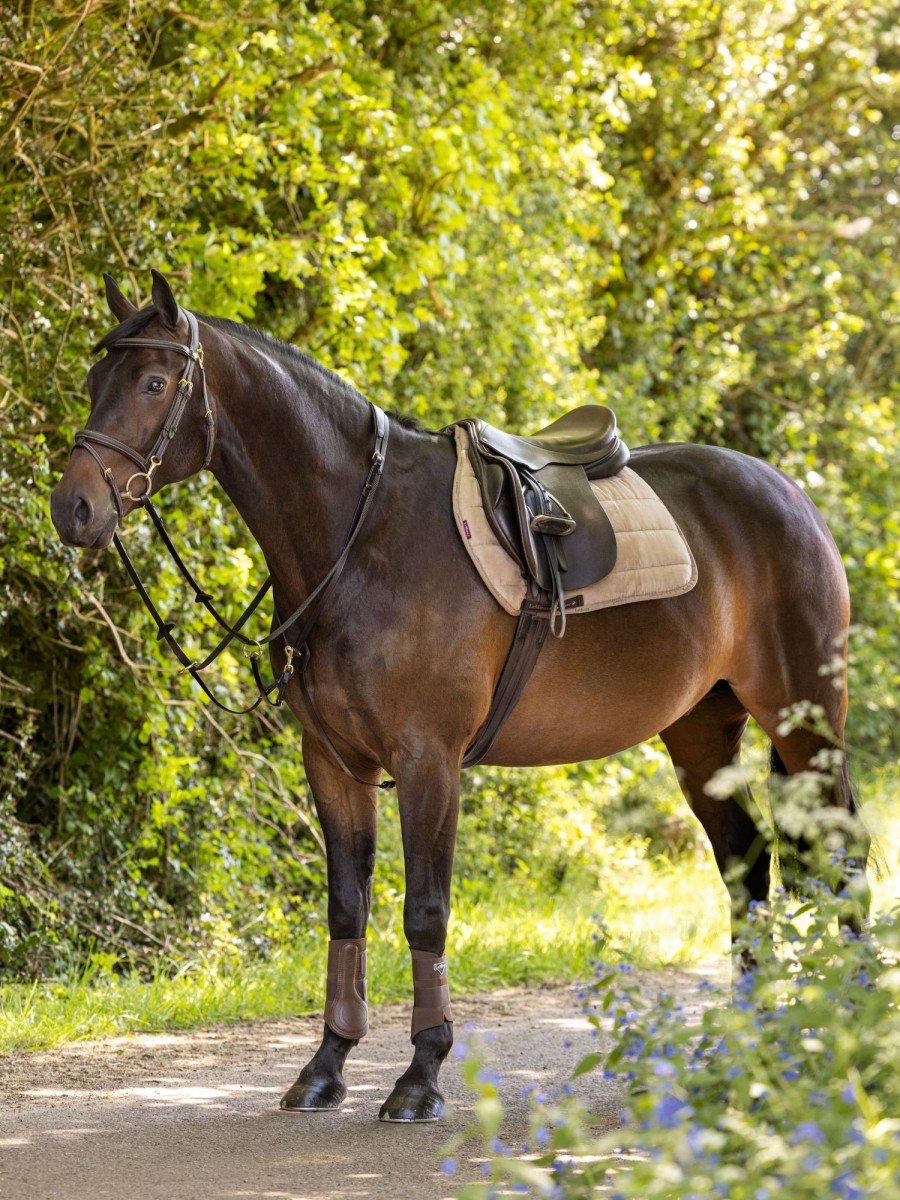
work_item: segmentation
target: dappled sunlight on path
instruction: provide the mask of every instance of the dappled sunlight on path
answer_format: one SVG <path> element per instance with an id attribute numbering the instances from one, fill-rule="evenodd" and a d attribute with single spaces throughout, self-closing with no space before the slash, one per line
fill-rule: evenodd
<path id="1" fill-rule="evenodd" d="M 462 1182 L 481 1178 L 477 1143 L 457 1155 L 459 1170 L 452 1178 L 441 1173 L 442 1146 L 472 1122 L 474 1099 L 463 1087 L 458 1054 L 451 1055 L 442 1076 L 449 1111 L 442 1122 L 414 1127 L 379 1124 L 377 1110 L 409 1060 L 408 1012 L 403 1005 L 387 1005 L 373 1013 L 372 1032 L 347 1065 L 348 1100 L 336 1113 L 284 1114 L 277 1102 L 319 1040 L 320 1018 L 245 1023 L 211 1030 L 113 1039 L 0 1060 L 3 1106 L 0 1121 L 0 1196 L 5 1200 L 120 1200 L 125 1194 L 144 1200 L 212 1200 L 219 1197 L 282 1200 L 412 1200 L 449 1198 Z M 503 1137 L 510 1144 L 526 1135 L 531 1087 L 550 1092 L 566 1083 L 576 1062 L 598 1044 L 573 987 L 507 991 L 455 1000 L 457 1047 L 477 1041 L 486 1060 L 498 1074 L 507 1116 Z M 615 1088 L 595 1072 L 575 1082 L 603 1125 L 614 1127 L 619 1107 Z M 685 972 L 646 973 L 655 985 L 693 990 L 698 980 Z"/>

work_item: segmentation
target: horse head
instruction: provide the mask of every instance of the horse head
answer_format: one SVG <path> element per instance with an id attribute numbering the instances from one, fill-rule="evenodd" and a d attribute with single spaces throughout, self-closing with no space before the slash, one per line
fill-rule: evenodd
<path id="1" fill-rule="evenodd" d="M 165 276 L 153 270 L 152 304 L 139 309 L 126 298 L 110 275 L 105 276 L 107 305 L 120 323 L 99 342 L 95 350 L 107 352 L 88 372 L 87 384 L 91 405 L 87 426 L 76 434 L 73 455 L 51 497 L 51 516 L 63 543 L 82 548 L 103 548 L 110 544 L 120 520 L 165 484 L 185 479 L 209 464 L 214 441 L 215 425 L 213 402 L 207 391 L 196 317 L 180 307 Z"/>

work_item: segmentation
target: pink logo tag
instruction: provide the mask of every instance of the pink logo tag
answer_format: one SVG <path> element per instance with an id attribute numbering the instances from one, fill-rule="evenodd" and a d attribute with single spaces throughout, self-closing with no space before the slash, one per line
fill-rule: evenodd
<path id="1" fill-rule="evenodd" d="M 472 536 L 468 522 L 464 520 L 463 522 L 463 526 L 466 538 L 470 541 Z"/>

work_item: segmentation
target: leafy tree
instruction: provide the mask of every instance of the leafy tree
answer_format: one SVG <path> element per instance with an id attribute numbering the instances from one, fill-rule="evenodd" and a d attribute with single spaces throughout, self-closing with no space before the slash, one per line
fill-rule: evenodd
<path id="1" fill-rule="evenodd" d="M 296 906 L 322 889 L 323 870 L 296 741 L 277 721 L 217 722 L 145 642 L 146 622 L 107 556 L 76 555 L 59 547 L 47 517 L 47 497 L 84 415 L 83 379 L 91 347 L 110 322 L 99 297 L 102 271 L 118 274 L 140 298 L 152 264 L 167 269 L 192 308 L 252 322 L 311 351 L 381 402 L 436 425 L 471 411 L 527 429 L 578 402 L 613 403 L 630 442 L 680 437 L 729 444 L 784 465 L 813 492 L 847 557 L 857 621 L 852 738 L 875 754 L 896 753 L 897 500 L 894 402 L 897 355 L 898 54 L 890 4 L 802 0 L 776 12 L 761 0 L 476 2 L 256 0 L 0 3 L 0 395 L 3 550 L 0 661 L 0 884 L 7 957 L 15 969 L 32 969 L 90 938 L 139 954 L 176 953 L 186 942 L 249 928 L 262 945 L 287 935 Z M 210 586 L 234 595 L 250 590 L 255 552 L 233 514 L 198 480 L 174 491 L 172 523 Z M 137 521 L 131 547 L 167 606 L 178 609 L 177 585 Z M 239 663 L 229 664 L 222 686 L 240 687 Z"/>

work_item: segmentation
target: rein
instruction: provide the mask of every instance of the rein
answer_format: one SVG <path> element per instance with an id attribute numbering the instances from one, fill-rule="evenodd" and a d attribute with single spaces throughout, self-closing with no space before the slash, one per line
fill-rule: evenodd
<path id="1" fill-rule="evenodd" d="M 215 442 L 215 411 L 207 391 L 203 354 L 196 317 L 187 310 L 178 309 L 187 320 L 189 335 L 188 345 L 169 340 L 123 338 L 107 348 L 144 347 L 173 351 L 186 356 L 187 364 L 159 437 L 148 456 L 109 435 L 86 428 L 75 433 L 74 449 L 82 449 L 92 455 L 111 491 L 119 522 L 124 519 L 123 499 L 145 508 L 176 568 L 193 590 L 195 601 L 201 603 L 226 633 L 201 661 L 192 660 L 173 635 L 175 623 L 163 619 L 117 533 L 112 537 L 114 545 L 135 588 L 157 628 L 157 641 L 165 641 L 182 667 L 219 709 L 240 716 L 254 711 L 263 701 L 276 708 L 282 705 L 298 659 L 300 689 L 315 728 L 340 767 L 360 783 L 385 789 L 397 786 L 391 780 L 374 785 L 356 775 L 337 751 L 316 712 L 305 676 L 310 657 L 308 637 L 342 573 L 350 553 L 368 515 L 383 472 L 390 428 L 387 416 L 377 405 L 371 404 L 375 430 L 374 453 L 356 508 L 337 561 L 309 596 L 263 639 L 250 639 L 240 631 L 273 585 L 269 574 L 235 623 L 231 626 L 216 609 L 210 594 L 200 586 L 174 546 L 150 497 L 154 475 L 177 432 L 194 389 L 193 374 L 198 365 L 206 426 L 205 469 L 210 464 Z M 259 695 L 250 706 L 239 710 L 223 704 L 214 694 L 201 675 L 234 640 L 240 643 L 247 655 Z M 285 665 L 279 677 L 265 684 L 259 665 L 262 649 L 282 635 L 285 645 Z M 121 490 L 96 446 L 112 449 L 141 468 L 130 476 Z M 310 609 L 300 634 L 289 639 L 286 632 Z M 142 491 L 136 495 L 130 489 L 134 480 L 145 480 Z"/>

